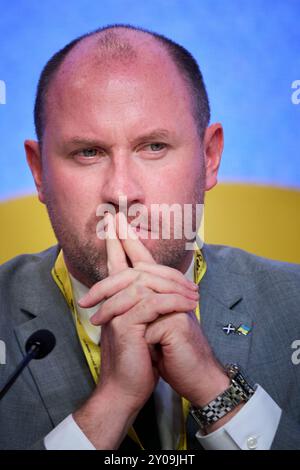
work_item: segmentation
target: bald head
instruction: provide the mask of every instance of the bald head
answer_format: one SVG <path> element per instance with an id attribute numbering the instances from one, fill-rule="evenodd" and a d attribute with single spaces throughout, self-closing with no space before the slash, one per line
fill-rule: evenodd
<path id="1" fill-rule="evenodd" d="M 116 77 L 124 72 L 137 67 L 147 70 L 154 69 L 157 74 L 166 74 L 171 83 L 175 80 L 184 82 L 187 94 L 190 100 L 190 105 L 201 139 L 209 121 L 210 113 L 207 95 L 200 70 L 195 60 L 186 49 L 161 35 L 130 26 L 115 25 L 106 27 L 76 39 L 70 43 L 52 57 L 43 69 L 39 82 L 37 91 L 34 114 L 36 131 L 39 142 L 42 142 L 44 130 L 47 123 L 47 114 L 51 105 L 55 100 L 59 101 L 62 88 L 67 86 L 71 94 L 71 88 L 79 86 L 83 88 L 86 78 L 95 75 L 95 81 L 99 76 L 108 72 L 115 73 Z"/>
<path id="2" fill-rule="evenodd" d="M 113 28 L 115 29 L 101 31 L 84 37 L 77 42 L 74 46 L 66 55 L 57 71 L 70 67 L 74 64 L 81 63 L 86 63 L 105 66 L 109 62 L 119 62 L 125 65 L 136 60 L 138 55 L 138 50 L 142 44 L 148 45 L 153 43 L 153 38 L 145 33 L 128 30 L 124 28 Z"/>

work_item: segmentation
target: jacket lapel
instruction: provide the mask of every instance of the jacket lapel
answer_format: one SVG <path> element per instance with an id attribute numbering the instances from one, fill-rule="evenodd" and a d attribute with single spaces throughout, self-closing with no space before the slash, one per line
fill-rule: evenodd
<path id="1" fill-rule="evenodd" d="M 230 363 L 236 363 L 246 370 L 251 346 L 252 337 L 255 332 L 252 315 L 249 309 L 249 304 L 248 298 L 251 293 L 251 280 L 249 276 L 227 271 L 222 263 L 210 259 L 210 252 L 211 248 L 206 246 L 204 250 L 204 254 L 207 262 L 207 271 L 200 285 L 200 297 L 201 325 L 216 356 L 223 365 Z M 228 334 L 222 329 L 231 325 L 237 329 L 241 324 L 250 328 L 250 332 L 246 335 L 232 332 Z"/>
<path id="2" fill-rule="evenodd" d="M 22 299 L 20 303 L 20 308 L 24 321 L 15 328 L 15 334 L 21 350 L 25 355 L 25 343 L 29 336 L 34 332 L 40 329 L 48 329 L 56 336 L 56 345 L 53 351 L 46 357 L 40 360 L 32 360 L 29 366 L 30 372 L 50 417 L 53 426 L 55 426 L 84 402 L 95 387 L 78 339 L 72 316 L 65 300 L 53 280 L 50 272 L 57 254 L 52 251 L 50 256 L 37 263 L 28 282 L 28 286 L 24 286 Z M 39 296 L 34 296 L 32 290 L 34 284 L 34 290 Z"/>

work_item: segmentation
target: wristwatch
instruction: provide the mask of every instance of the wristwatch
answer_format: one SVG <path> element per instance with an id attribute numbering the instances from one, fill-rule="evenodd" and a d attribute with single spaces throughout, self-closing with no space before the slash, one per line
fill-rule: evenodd
<path id="1" fill-rule="evenodd" d="M 190 412 L 202 430 L 208 426 L 216 422 L 231 411 L 242 402 L 246 402 L 251 398 L 255 391 L 254 387 L 247 382 L 240 369 L 237 364 L 229 364 L 225 366 L 225 371 L 230 379 L 231 380 L 230 387 L 202 408 L 196 408 L 191 405 Z"/>

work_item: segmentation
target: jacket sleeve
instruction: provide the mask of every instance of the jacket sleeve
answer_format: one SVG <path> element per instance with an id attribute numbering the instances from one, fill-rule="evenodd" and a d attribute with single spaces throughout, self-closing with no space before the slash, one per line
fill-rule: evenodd
<path id="1" fill-rule="evenodd" d="M 271 448 L 271 450 L 300 450 L 300 424 L 292 419 L 283 411 L 281 417 Z"/>
<path id="2" fill-rule="evenodd" d="M 34 443 L 35 444 L 31 446 L 28 450 L 47 450 L 44 443 L 44 439 L 42 439 L 44 438 L 40 439 Z"/>

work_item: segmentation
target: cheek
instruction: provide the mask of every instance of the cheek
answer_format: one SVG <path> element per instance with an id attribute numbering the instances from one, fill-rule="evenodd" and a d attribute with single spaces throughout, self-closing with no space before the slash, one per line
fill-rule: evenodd
<path id="1" fill-rule="evenodd" d="M 205 186 L 205 173 L 200 158 L 196 159 L 198 160 L 189 163 L 187 162 L 180 166 L 166 168 L 162 171 L 160 171 L 156 181 L 155 188 L 150 184 L 149 187 L 151 192 L 152 190 L 153 199 L 160 200 L 157 202 L 176 203 L 174 202 L 183 203 L 195 202 L 195 194 L 200 193 Z"/>
<path id="2" fill-rule="evenodd" d="M 96 189 L 96 184 L 90 179 L 83 178 L 81 173 L 68 171 L 58 166 L 56 167 L 47 169 L 47 173 L 44 181 L 46 196 L 46 202 L 55 208 L 55 212 L 67 225 L 78 226 L 89 224 L 96 219 L 96 210 L 98 203 Z"/>

